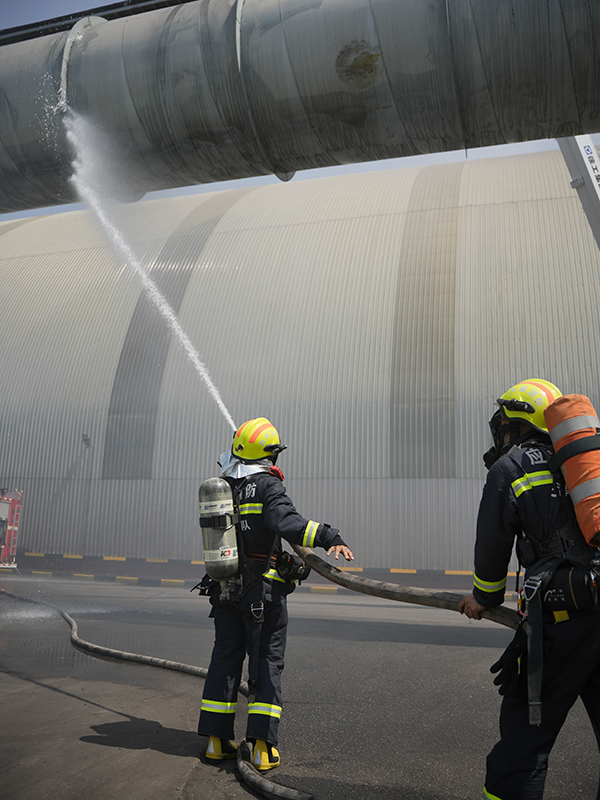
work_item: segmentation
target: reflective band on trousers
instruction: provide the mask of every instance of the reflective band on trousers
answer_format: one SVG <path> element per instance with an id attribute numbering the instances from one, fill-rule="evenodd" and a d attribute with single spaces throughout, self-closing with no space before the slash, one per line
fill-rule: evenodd
<path id="1" fill-rule="evenodd" d="M 577 505 L 582 500 L 594 494 L 600 493 L 600 478 L 595 478 L 582 483 L 570 490 L 570 496 L 574 505 Z"/>
<path id="2" fill-rule="evenodd" d="M 499 581 L 495 582 L 490 582 L 481 580 L 474 572 L 474 586 L 481 590 L 485 592 L 492 593 L 504 590 L 507 582 L 507 577 Z"/>
<path id="3" fill-rule="evenodd" d="M 503 799 L 499 797 L 488 792 L 486 788 L 484 787 L 483 793 L 482 800 L 501 800 Z"/>
<path id="4" fill-rule="evenodd" d="M 550 432 L 551 439 L 554 445 L 565 435 L 584 429 L 600 427 L 600 421 L 598 417 L 582 415 L 565 420 L 554 427 Z"/>
<path id="5" fill-rule="evenodd" d="M 235 714 L 237 702 L 229 703 L 209 700 L 203 698 L 201 702 L 201 710 L 214 713 L 231 714 Z"/>
<path id="6" fill-rule="evenodd" d="M 260 714 L 270 716 L 279 719 L 282 711 L 282 707 L 265 703 L 257 703 L 248 703 L 248 714 Z"/>
<path id="7" fill-rule="evenodd" d="M 547 470 L 534 473 L 527 474 L 523 477 L 512 482 L 511 486 L 515 494 L 515 497 L 519 497 L 522 493 L 540 485 L 552 484 L 554 479 L 551 473 Z"/>
<path id="8" fill-rule="evenodd" d="M 243 514 L 261 514 L 263 510 L 263 504 L 259 503 L 248 503 L 246 504 L 240 505 L 240 512 L 243 516 Z"/>
<path id="9" fill-rule="evenodd" d="M 302 545 L 308 547 L 313 548 L 316 535 L 319 525 L 319 523 L 313 521 L 309 521 L 306 527 L 303 538 Z"/>

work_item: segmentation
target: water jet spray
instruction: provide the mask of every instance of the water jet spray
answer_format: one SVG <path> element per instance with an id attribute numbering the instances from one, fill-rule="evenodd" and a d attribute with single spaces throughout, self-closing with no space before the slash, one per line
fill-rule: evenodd
<path id="1" fill-rule="evenodd" d="M 67 110 L 64 114 L 64 122 L 68 139 L 74 150 L 72 182 L 80 198 L 91 210 L 100 224 L 114 251 L 139 278 L 146 296 L 161 316 L 176 341 L 196 370 L 219 409 L 233 431 L 237 430 L 236 426 L 216 387 L 192 342 L 180 323 L 174 310 L 159 290 L 146 268 L 127 241 L 122 232 L 109 217 L 105 196 L 110 194 L 111 187 L 103 180 L 103 175 L 94 170 L 94 148 L 89 144 L 99 133 L 81 116 Z"/>

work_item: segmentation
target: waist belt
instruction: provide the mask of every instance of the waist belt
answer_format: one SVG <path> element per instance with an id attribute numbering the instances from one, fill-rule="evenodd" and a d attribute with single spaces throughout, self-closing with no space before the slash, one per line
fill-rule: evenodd
<path id="1" fill-rule="evenodd" d="M 273 554 L 268 558 L 267 554 L 256 554 L 246 553 L 247 557 L 253 561 L 260 563 L 264 563 L 265 568 L 268 566 L 276 567 L 279 564 L 280 554 Z"/>
<path id="2" fill-rule="evenodd" d="M 248 557 L 254 564 L 258 572 L 262 573 L 262 577 L 284 583 L 286 582 L 279 574 L 277 569 L 280 562 L 280 554 L 273 555 L 267 560 L 266 555 L 256 554 L 249 554 Z"/>

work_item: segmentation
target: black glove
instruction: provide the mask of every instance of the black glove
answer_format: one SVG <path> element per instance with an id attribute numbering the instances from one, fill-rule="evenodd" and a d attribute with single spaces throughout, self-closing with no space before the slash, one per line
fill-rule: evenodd
<path id="1" fill-rule="evenodd" d="M 489 668 L 491 673 L 499 673 L 494 679 L 493 684 L 499 687 L 499 694 L 503 696 L 514 696 L 520 693 L 520 675 L 524 673 L 525 656 L 527 652 L 527 635 L 522 621 L 517 629 L 514 637 L 498 661 Z"/>
<path id="2" fill-rule="evenodd" d="M 214 580 L 207 574 L 205 574 L 201 582 L 189 590 L 192 592 L 198 590 L 200 596 L 205 596 L 209 595 L 213 587 L 219 584 L 219 582 Z"/>

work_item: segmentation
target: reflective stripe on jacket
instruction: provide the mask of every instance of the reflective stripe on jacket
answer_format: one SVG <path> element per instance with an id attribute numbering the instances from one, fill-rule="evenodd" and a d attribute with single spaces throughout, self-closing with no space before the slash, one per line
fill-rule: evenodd
<path id="1" fill-rule="evenodd" d="M 474 586 L 473 593 L 477 602 L 487 607 L 492 607 L 503 603 L 509 564 L 515 539 L 521 532 L 534 541 L 544 541 L 565 525 L 568 518 L 561 496 L 566 492 L 561 476 L 551 474 L 548 469 L 548 458 L 553 454 L 549 437 L 545 436 L 538 441 L 534 438 L 529 438 L 518 445 L 518 454 L 513 447 L 512 454 L 503 455 L 490 469 L 484 488 L 478 514 L 475 553 Z"/>
<path id="2" fill-rule="evenodd" d="M 333 545 L 344 544 L 338 530 L 325 524 L 306 519 L 300 515 L 287 495 L 281 479 L 274 474 L 262 472 L 240 480 L 227 478 L 233 489 L 239 492 L 238 500 L 240 515 L 240 525 L 246 554 L 253 559 L 266 559 L 271 552 L 275 555 L 282 551 L 280 537 L 292 544 L 329 549 Z M 265 577 L 276 580 L 274 570 L 270 569 L 265 572 Z"/>

